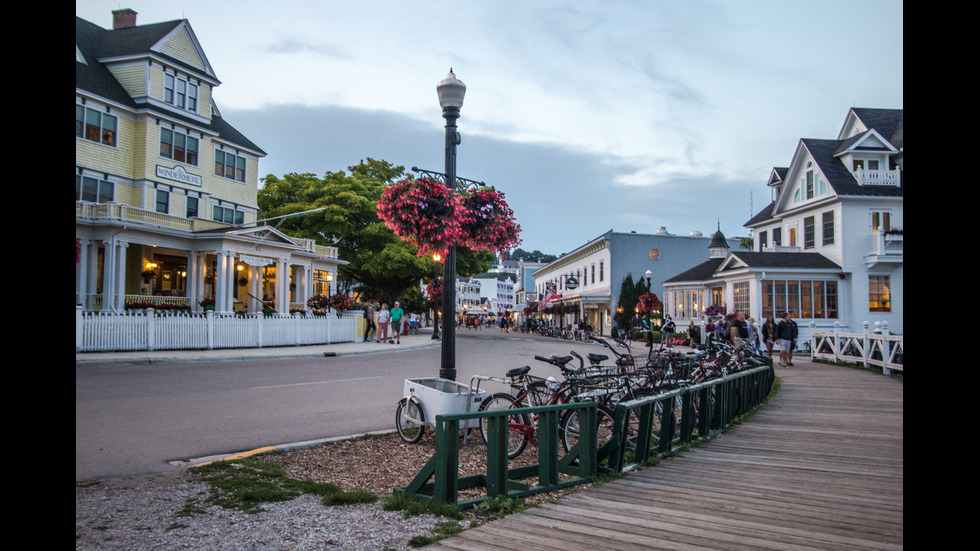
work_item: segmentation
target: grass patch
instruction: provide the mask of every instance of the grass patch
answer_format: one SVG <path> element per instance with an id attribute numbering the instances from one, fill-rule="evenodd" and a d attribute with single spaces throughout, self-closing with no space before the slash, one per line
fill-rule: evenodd
<path id="1" fill-rule="evenodd" d="M 475 510 L 488 515 L 491 520 L 499 519 L 509 515 L 523 511 L 530 507 L 524 500 L 505 497 L 504 495 L 497 497 L 488 497 L 474 507 Z"/>
<path id="2" fill-rule="evenodd" d="M 403 492 L 399 492 L 385 499 L 382 504 L 382 509 L 386 511 L 402 511 L 404 517 L 408 517 L 426 514 L 431 514 L 457 520 L 463 519 L 463 515 L 458 505 L 454 503 L 450 504 L 443 503 L 432 500 L 420 499 L 412 496 Z"/>
<path id="3" fill-rule="evenodd" d="M 432 536 L 417 536 L 413 537 L 408 541 L 408 545 L 413 548 L 423 547 L 430 544 L 450 536 L 460 533 L 464 528 L 456 522 L 449 521 L 438 523 L 431 530 Z"/>
<path id="4" fill-rule="evenodd" d="M 230 509 L 235 509 L 248 513 L 261 512 L 263 504 L 292 500 L 302 494 L 313 494 L 321 497 L 324 505 L 344 505 L 375 502 L 378 497 L 373 493 L 364 491 L 344 492 L 333 484 L 299 480 L 288 477 L 281 464 L 259 458 L 247 458 L 234 461 L 222 461 L 191 468 L 190 472 L 196 475 L 209 485 L 211 490 L 207 503 Z M 199 508 L 189 504 L 181 512 L 188 514 L 198 512 Z"/>

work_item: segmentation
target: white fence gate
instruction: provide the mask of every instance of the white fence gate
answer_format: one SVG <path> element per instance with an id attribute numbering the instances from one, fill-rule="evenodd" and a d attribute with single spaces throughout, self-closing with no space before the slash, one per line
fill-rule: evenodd
<path id="1" fill-rule="evenodd" d="M 234 348 L 250 348 L 326 344 L 355 341 L 358 337 L 354 328 L 360 313 L 331 314 L 326 316 L 299 315 L 219 315 L 212 312 L 200 313 L 163 313 L 148 309 L 144 312 L 118 313 L 86 312 L 76 307 L 76 352 L 135 351 Z"/>

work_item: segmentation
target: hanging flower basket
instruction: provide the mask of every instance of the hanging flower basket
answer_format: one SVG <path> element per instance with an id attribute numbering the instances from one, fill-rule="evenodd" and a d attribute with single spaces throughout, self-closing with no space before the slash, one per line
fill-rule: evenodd
<path id="1" fill-rule="evenodd" d="M 417 180 L 406 180 L 387 187 L 378 202 L 378 216 L 399 238 L 417 247 L 419 256 L 428 256 L 434 253 L 446 254 L 449 247 L 460 238 L 460 224 L 453 215 L 459 201 L 446 186 L 435 180 L 424 178 Z"/>
<path id="2" fill-rule="evenodd" d="M 521 244 L 520 233 L 520 226 L 516 224 L 513 213 L 504 198 L 504 194 L 491 187 L 484 187 L 463 194 L 458 215 L 462 237 L 461 243 L 472 250 L 488 250 L 499 252 L 510 250 Z"/>

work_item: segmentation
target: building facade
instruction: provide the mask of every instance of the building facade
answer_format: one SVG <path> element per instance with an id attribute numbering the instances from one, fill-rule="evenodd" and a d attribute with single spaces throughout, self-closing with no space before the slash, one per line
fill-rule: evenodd
<path id="1" fill-rule="evenodd" d="M 212 300 L 216 312 L 260 312 L 269 305 L 278 313 L 288 313 L 291 305 L 304 308 L 307 297 L 327 293 L 340 262 L 336 249 L 287 236 L 271 227 L 255 226 L 260 216 L 257 203 L 259 161 L 266 153 L 224 119 L 214 101 L 214 90 L 221 84 L 187 19 L 138 26 L 134 10 L 114 10 L 111 30 L 76 17 L 76 303 L 88 310 L 119 311 L 134 303 L 184 306 L 196 312 Z"/>
<path id="2" fill-rule="evenodd" d="M 788 167 L 773 168 L 768 182 L 773 194 L 772 202 L 745 224 L 754 233 L 753 252 L 733 251 L 665 280 L 667 313 L 673 313 L 679 325 L 691 320 L 704 321 L 704 315 L 690 309 L 688 296 L 721 288 L 728 313 L 743 310 L 759 321 L 772 314 L 777 320 L 783 312 L 789 312 L 801 328 L 801 341 L 808 333 L 811 322 L 817 331 L 832 330 L 836 323 L 844 330 L 859 331 L 865 322 L 886 324 L 890 332 L 902 334 L 904 305 L 903 234 L 903 110 L 850 108 L 836 139 L 801 139 Z"/>
<path id="3" fill-rule="evenodd" d="M 617 306 L 623 281 L 629 276 L 633 281 L 646 280 L 646 271 L 651 272 L 650 291 L 661 298 L 665 289 L 661 283 L 668 274 L 676 273 L 702 262 L 712 240 L 698 232 L 692 232 L 685 236 L 672 234 L 661 228 L 652 234 L 624 233 L 609 231 L 582 246 L 535 270 L 533 274 L 535 298 L 527 297 L 527 304 L 546 299 L 546 290 L 552 285 L 559 297 L 552 302 L 570 306 L 574 313 L 567 319 L 567 323 L 584 322 L 607 335 L 613 325 L 612 316 Z M 741 248 L 741 240 L 734 238 L 726 241 L 729 248 Z"/>

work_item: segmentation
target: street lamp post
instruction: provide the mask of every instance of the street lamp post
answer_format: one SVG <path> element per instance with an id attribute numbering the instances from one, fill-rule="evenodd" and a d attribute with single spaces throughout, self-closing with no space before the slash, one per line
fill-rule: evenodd
<path id="1" fill-rule="evenodd" d="M 646 318 L 647 329 L 651 332 L 647 333 L 648 337 L 648 346 L 652 348 L 653 342 L 652 333 L 653 329 L 651 319 L 651 313 L 649 308 L 645 314 Z M 651 292 L 651 283 L 653 272 L 648 269 L 645 273 L 647 284 L 647 294 L 649 295 Z"/>
<path id="2" fill-rule="evenodd" d="M 443 111 L 443 116 L 446 120 L 445 147 L 445 177 L 450 194 L 455 194 L 456 178 L 456 148 L 460 141 L 460 136 L 456 130 L 456 121 L 459 117 L 466 89 L 465 85 L 455 77 L 451 69 L 446 78 L 438 83 L 437 89 L 440 105 Z M 443 289 L 443 327 L 441 353 L 440 377 L 454 381 L 456 377 L 455 356 L 455 311 L 456 247 L 454 243 L 449 246 L 444 266 Z"/>
<path id="3" fill-rule="evenodd" d="M 433 303 L 434 316 L 435 318 L 433 328 L 433 334 L 431 338 L 433 340 L 440 340 L 439 323 L 439 305 Z M 442 259 L 441 255 L 436 252 L 433 256 L 433 260 L 437 263 L 436 272 L 436 280 L 433 281 L 438 280 L 438 264 Z M 443 287 L 443 293 L 445 293 L 445 289 Z"/>

